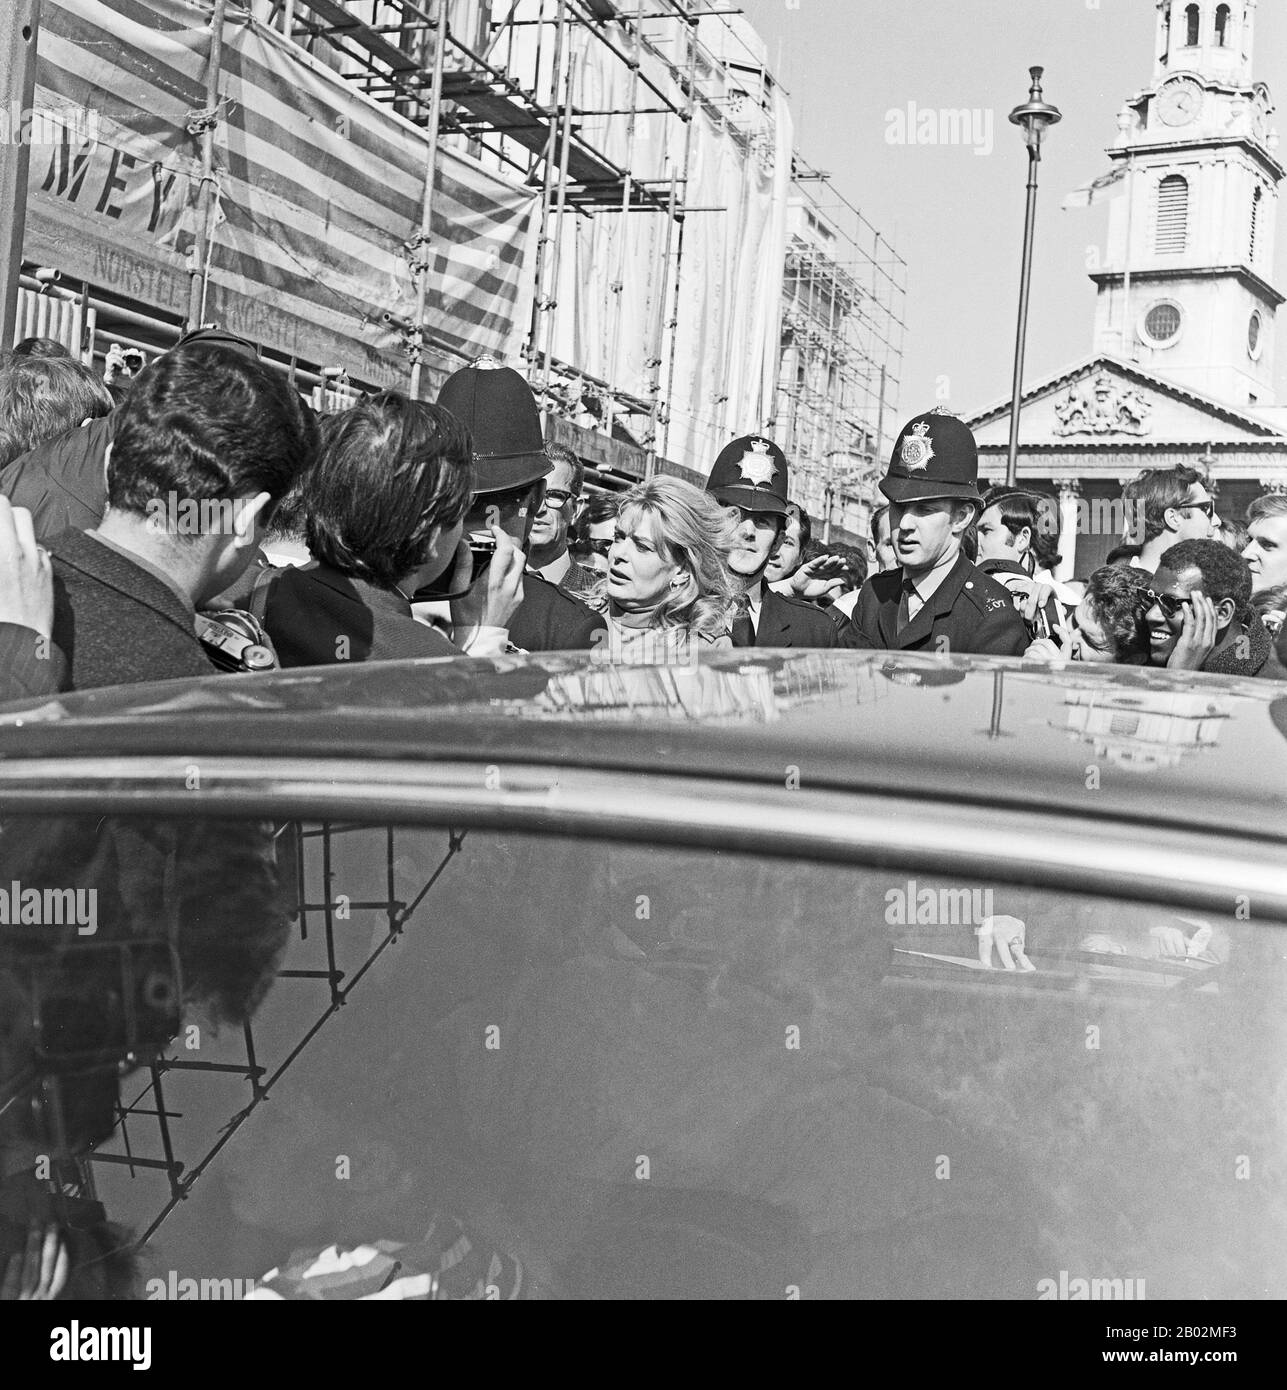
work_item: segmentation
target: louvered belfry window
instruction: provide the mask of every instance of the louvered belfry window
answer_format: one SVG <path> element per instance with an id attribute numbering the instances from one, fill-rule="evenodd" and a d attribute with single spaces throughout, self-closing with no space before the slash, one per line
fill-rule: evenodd
<path id="1" fill-rule="evenodd" d="M 1187 243 L 1188 184 L 1186 179 L 1178 175 L 1168 175 L 1159 183 L 1155 251 L 1162 255 L 1184 253 Z"/>

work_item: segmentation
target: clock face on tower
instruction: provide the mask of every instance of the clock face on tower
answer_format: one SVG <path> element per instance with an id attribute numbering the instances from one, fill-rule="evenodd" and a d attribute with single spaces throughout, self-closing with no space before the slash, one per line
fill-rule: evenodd
<path id="1" fill-rule="evenodd" d="M 1180 78 L 1167 83 L 1160 91 L 1157 98 L 1159 115 L 1166 124 L 1172 126 L 1183 126 L 1195 120 L 1200 112 L 1203 102 L 1204 92 L 1201 84 L 1190 78 Z"/>

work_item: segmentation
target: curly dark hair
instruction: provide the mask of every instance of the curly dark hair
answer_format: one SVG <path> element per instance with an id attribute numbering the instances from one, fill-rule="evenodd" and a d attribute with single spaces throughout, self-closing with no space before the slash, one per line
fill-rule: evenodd
<path id="1" fill-rule="evenodd" d="M 1148 631 L 1143 619 L 1146 608 L 1145 596 L 1151 577 L 1147 572 L 1119 564 L 1108 564 L 1092 572 L 1087 582 L 1085 596 L 1104 631 L 1113 641 L 1116 661 L 1120 664 L 1144 664 L 1148 660 L 1150 648 Z"/>
<path id="2" fill-rule="evenodd" d="M 1179 542 L 1168 549 L 1161 557 L 1160 564 L 1178 575 L 1186 569 L 1197 569 L 1202 576 L 1201 588 L 1203 593 L 1215 603 L 1227 598 L 1234 601 L 1234 621 L 1246 621 L 1249 614 L 1253 580 L 1248 564 L 1242 557 L 1220 541 L 1192 539 Z"/>

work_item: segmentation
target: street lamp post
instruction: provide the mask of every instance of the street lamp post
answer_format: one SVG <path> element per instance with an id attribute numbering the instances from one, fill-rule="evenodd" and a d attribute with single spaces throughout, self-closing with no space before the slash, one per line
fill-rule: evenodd
<path id="1" fill-rule="evenodd" d="M 1032 82 L 1027 102 L 1015 108 L 1009 115 L 1010 122 L 1022 128 L 1028 155 L 1028 174 L 1020 292 L 1013 377 L 1006 483 L 1012 488 L 1017 480 L 1018 430 L 1022 387 L 1037 190 L 1037 171 L 1042 143 L 1046 130 L 1062 118 L 1062 112 L 1043 101 L 1041 83 L 1043 67 L 1035 66 L 1029 69 Z"/>

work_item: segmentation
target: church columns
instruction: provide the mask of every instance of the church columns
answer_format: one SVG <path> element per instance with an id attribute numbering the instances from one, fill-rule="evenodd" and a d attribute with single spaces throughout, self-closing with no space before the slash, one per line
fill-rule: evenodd
<path id="1" fill-rule="evenodd" d="M 1075 572 L 1077 538 L 1080 518 L 1079 502 L 1081 495 L 1080 479 L 1075 478 L 1056 478 L 1051 479 L 1058 492 L 1059 520 L 1059 546 L 1061 558 L 1055 572 L 1055 578 L 1062 581 L 1071 578 Z"/>

